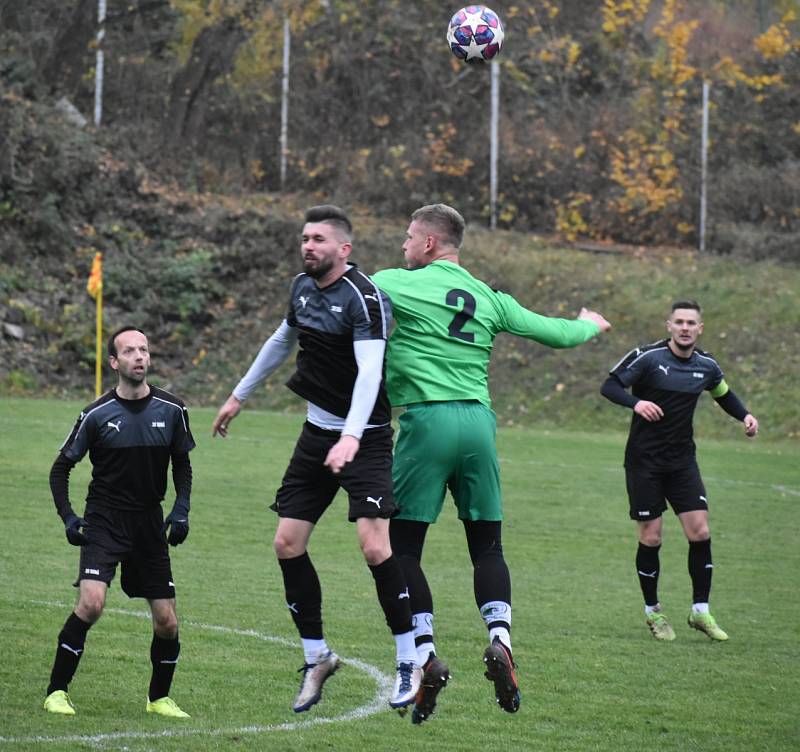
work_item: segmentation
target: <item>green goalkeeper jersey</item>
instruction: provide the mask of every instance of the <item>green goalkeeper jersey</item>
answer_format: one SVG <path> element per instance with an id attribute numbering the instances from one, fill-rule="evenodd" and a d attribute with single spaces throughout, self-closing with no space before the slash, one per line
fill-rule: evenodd
<path id="1" fill-rule="evenodd" d="M 524 308 L 510 295 L 495 291 L 457 264 L 442 259 L 417 269 L 386 269 L 372 275 L 372 279 L 391 299 L 395 327 L 389 340 L 387 354 L 387 389 L 392 406 L 432 401 L 477 400 L 489 407 L 488 370 L 494 337 L 502 331 L 525 337 L 554 348 L 576 347 L 599 333 L 599 326 L 590 321 L 546 317 Z"/>

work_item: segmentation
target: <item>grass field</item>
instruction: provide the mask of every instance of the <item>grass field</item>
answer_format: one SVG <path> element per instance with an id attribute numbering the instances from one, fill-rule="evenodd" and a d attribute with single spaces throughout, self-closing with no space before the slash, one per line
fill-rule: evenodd
<path id="1" fill-rule="evenodd" d="M 347 663 L 326 687 L 323 702 L 304 715 L 291 712 L 302 656 L 283 598 L 281 579 L 270 546 L 276 518 L 267 510 L 289 455 L 302 417 L 245 411 L 227 440 L 210 440 L 211 409 L 191 410 L 195 439 L 192 527 L 188 542 L 173 552 L 173 569 L 178 587 L 182 653 L 171 694 L 193 717 L 180 723 L 144 714 L 151 631 L 143 601 L 129 601 L 114 583 L 105 615 L 89 634 L 86 653 L 69 692 L 80 713 L 73 718 L 53 717 L 40 709 L 59 630 L 72 606 L 78 551 L 67 544 L 49 495 L 48 469 L 81 404 L 7 399 L 0 402 L 0 508 L 2 515 L 0 622 L 3 626 L 0 696 L 0 750 L 353 750 L 583 750 L 736 751 L 800 749 L 800 607 L 796 574 L 800 567 L 800 467 L 795 445 L 746 439 L 732 421 L 730 441 L 699 440 L 700 462 L 710 497 L 715 566 L 712 610 L 732 639 L 717 645 L 684 625 L 690 597 L 685 542 L 676 520 L 668 516 L 662 558 L 661 600 L 679 635 L 674 644 L 655 643 L 645 625 L 633 562 L 635 529 L 628 518 L 621 463 L 624 434 L 541 433 L 519 428 L 501 429 L 499 440 L 506 509 L 504 544 L 514 583 L 514 646 L 523 693 L 521 712 L 511 717 L 496 706 L 491 685 L 481 676 L 485 631 L 472 599 L 471 572 L 460 526 L 450 508 L 429 534 L 425 561 L 436 600 L 438 647 L 454 674 L 431 721 L 417 728 L 386 705 L 394 649 L 340 497 L 319 525 L 310 547 L 323 584 L 327 639 Z M 80 511 L 90 468 L 87 459 L 72 472 L 73 505 Z"/>

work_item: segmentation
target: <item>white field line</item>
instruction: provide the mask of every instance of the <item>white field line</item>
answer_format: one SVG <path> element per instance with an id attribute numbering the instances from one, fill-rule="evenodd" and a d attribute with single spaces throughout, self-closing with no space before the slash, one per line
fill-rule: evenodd
<path id="1" fill-rule="evenodd" d="M 106 743 L 124 740 L 132 740 L 187 737 L 192 736 L 215 736 L 245 734 L 259 734 L 280 731 L 290 731 L 328 724 L 361 719 L 388 710 L 387 698 L 392 685 L 393 679 L 372 665 L 357 659 L 342 658 L 343 662 L 360 670 L 370 676 L 376 683 L 376 692 L 368 703 L 336 716 L 307 718 L 301 721 L 276 724 L 218 728 L 177 728 L 154 732 L 124 731 L 91 735 L 71 734 L 56 736 L 37 735 L 14 737 L 0 736 L 0 743 L 19 744 L 66 742 L 83 742 L 101 749 Z M 264 634 L 252 629 L 240 629 L 186 620 L 180 621 L 195 628 L 222 633 L 254 638 L 296 648 L 297 643 L 281 637 Z M 149 611 L 137 611 L 115 608 L 106 608 L 103 612 L 150 619 Z M 68 604 L 55 601 L 30 601 L 38 605 L 70 608 Z"/>
<path id="2" fill-rule="evenodd" d="M 704 480 L 712 483 L 721 485 L 744 486 L 759 488 L 766 488 L 779 494 L 800 497 L 800 489 L 788 485 L 717 477 L 703 475 Z M 552 468 L 575 469 L 575 464 L 546 462 L 542 460 L 526 460 L 518 461 L 500 457 L 498 463 L 512 465 L 531 465 Z M 601 468 L 605 473 L 617 473 L 624 478 L 624 469 L 621 462 L 619 467 L 605 466 Z"/>

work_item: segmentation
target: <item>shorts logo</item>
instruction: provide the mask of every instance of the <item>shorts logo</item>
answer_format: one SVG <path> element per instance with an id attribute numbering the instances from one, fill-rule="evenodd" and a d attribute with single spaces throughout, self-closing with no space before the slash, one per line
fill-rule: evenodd
<path id="1" fill-rule="evenodd" d="M 99 569 L 89 568 L 85 568 L 84 573 L 87 574 L 100 576 L 100 571 Z"/>
<path id="2" fill-rule="evenodd" d="M 400 593 L 398 596 L 398 600 L 401 599 L 410 599 L 409 590 L 408 592 L 408 587 L 406 587 L 405 591 Z"/>
<path id="3" fill-rule="evenodd" d="M 370 503 L 374 503 L 379 510 L 380 508 L 380 503 L 382 499 L 382 496 L 376 499 L 371 496 L 367 496 L 366 501 Z"/>
<path id="4" fill-rule="evenodd" d="M 703 503 L 707 505 L 707 498 L 701 495 L 699 498 Z"/>
<path id="5" fill-rule="evenodd" d="M 291 604 L 287 603 L 287 608 L 288 606 L 289 610 L 296 614 L 300 614 L 297 608 L 297 604 L 296 602 L 295 603 L 291 603 Z"/>
<path id="6" fill-rule="evenodd" d="M 638 511 L 638 516 L 643 517 L 649 517 L 650 515 L 650 511 L 646 510 L 642 511 Z"/>

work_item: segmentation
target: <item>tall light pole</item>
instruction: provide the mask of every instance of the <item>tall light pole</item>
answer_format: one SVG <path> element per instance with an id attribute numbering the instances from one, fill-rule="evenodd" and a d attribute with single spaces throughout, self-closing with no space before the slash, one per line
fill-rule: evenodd
<path id="1" fill-rule="evenodd" d="M 490 186 L 489 190 L 490 208 L 490 229 L 495 230 L 497 225 L 497 205 L 498 171 L 497 167 L 498 157 L 498 136 L 500 69 L 498 61 L 492 61 L 490 65 L 491 72 L 490 79 L 491 83 L 490 92 Z"/>
<path id="2" fill-rule="evenodd" d="M 280 145 L 280 189 L 284 190 L 286 178 L 286 166 L 288 146 L 288 109 L 289 87 L 290 46 L 291 38 L 290 21 L 288 14 L 284 17 L 283 38 L 283 62 L 282 85 L 281 118 Z"/>
<path id="3" fill-rule="evenodd" d="M 700 198 L 699 237 L 699 250 L 702 254 L 705 250 L 706 221 L 707 203 L 707 171 L 708 157 L 709 93 L 710 85 L 708 81 L 704 79 L 702 87 L 702 117 L 701 140 L 701 175 Z"/>
<path id="4" fill-rule="evenodd" d="M 103 47 L 105 35 L 106 5 L 106 0 L 98 0 L 98 27 L 96 37 L 96 59 L 95 82 L 94 121 L 94 126 L 99 127 L 102 117 L 103 78 L 104 74 L 104 52 Z"/>

